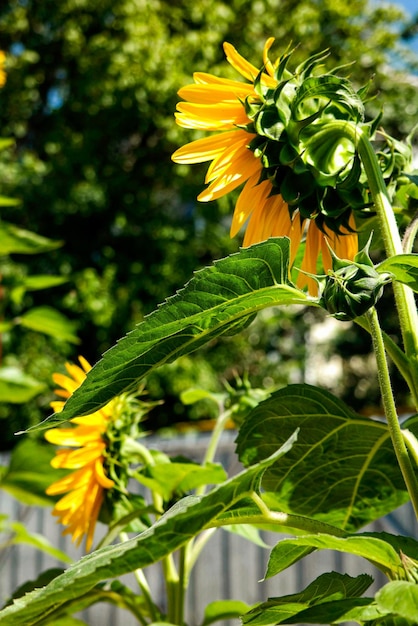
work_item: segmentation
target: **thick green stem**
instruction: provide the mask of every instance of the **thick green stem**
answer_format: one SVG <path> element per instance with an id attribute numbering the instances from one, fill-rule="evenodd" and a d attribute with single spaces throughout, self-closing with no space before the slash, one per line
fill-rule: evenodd
<path id="1" fill-rule="evenodd" d="M 210 463 L 214 460 L 221 436 L 231 415 L 231 411 L 227 410 L 220 413 L 213 430 L 202 463 L 204 465 Z M 206 492 L 206 488 L 207 487 L 203 486 L 195 491 L 196 495 L 202 495 Z"/>
<path id="2" fill-rule="evenodd" d="M 357 149 L 363 164 L 369 185 L 370 191 L 378 217 L 387 256 L 390 257 L 404 252 L 402 242 L 388 193 L 376 155 L 368 137 L 364 131 L 354 124 L 344 123 L 341 130 L 352 140 Z M 397 281 L 393 281 L 394 294 L 398 312 L 405 353 L 409 361 L 411 372 L 411 391 L 418 410 L 418 316 L 414 293 L 409 287 Z"/>
<path id="3" fill-rule="evenodd" d="M 166 589 L 167 603 L 167 621 L 174 624 L 177 623 L 176 621 L 178 613 L 178 603 L 179 581 L 179 577 L 174 562 L 172 554 L 170 554 L 162 560 L 162 564 Z"/>
<path id="4" fill-rule="evenodd" d="M 186 569 L 186 546 L 182 546 L 179 551 L 179 577 L 177 595 L 176 619 L 175 623 L 182 626 L 184 622 L 184 614 L 185 598 L 186 592 L 188 585 L 188 577 Z"/>
<path id="5" fill-rule="evenodd" d="M 411 393 L 414 387 L 410 369 L 410 362 L 403 351 L 388 334 L 382 331 L 382 334 L 386 351 L 389 356 L 410 388 Z M 370 334 L 370 328 L 366 314 L 360 317 L 355 318 L 354 322 Z"/>
<path id="6" fill-rule="evenodd" d="M 402 434 L 409 452 L 415 463 L 418 469 L 418 440 L 412 432 L 407 429 L 402 429 Z"/>
<path id="7" fill-rule="evenodd" d="M 396 456 L 408 490 L 417 517 L 418 519 L 418 482 L 406 447 L 405 442 L 399 422 L 396 407 L 393 396 L 384 343 L 382 334 L 376 311 L 373 307 L 367 314 L 369 322 L 374 351 L 378 370 L 378 379 L 382 397 L 382 401 L 392 442 Z"/>
<path id="8" fill-rule="evenodd" d="M 187 586 L 190 575 L 200 553 L 214 532 L 214 528 L 189 541 L 185 547 L 184 560 L 184 571 L 183 573 L 184 585 Z M 223 411 L 222 405 L 220 408 L 220 414 L 217 420 L 211 435 L 209 443 L 207 447 L 203 461 L 203 465 L 207 463 L 213 463 L 221 436 L 231 416 L 231 410 Z M 204 485 L 195 490 L 196 495 L 202 496 L 206 491 L 206 486 Z"/>
<path id="9" fill-rule="evenodd" d="M 157 615 L 156 608 L 152 599 L 151 592 L 149 587 L 148 582 L 142 569 L 138 569 L 134 571 L 134 575 L 139 587 L 146 602 L 150 617 L 152 622 L 157 621 Z M 128 540 L 128 536 L 126 532 L 121 532 L 120 535 L 121 540 L 125 542 Z"/>

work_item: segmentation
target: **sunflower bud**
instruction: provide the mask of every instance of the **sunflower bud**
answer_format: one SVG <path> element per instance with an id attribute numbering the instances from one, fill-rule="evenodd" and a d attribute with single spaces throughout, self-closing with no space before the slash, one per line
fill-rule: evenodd
<path id="1" fill-rule="evenodd" d="M 343 321 L 350 321 L 362 315 L 375 305 L 382 295 L 384 286 L 391 280 L 389 274 L 381 274 L 377 272 L 367 255 L 367 251 L 362 250 L 356 257 L 354 261 L 345 261 L 337 258 L 333 254 L 333 269 L 328 272 L 320 300 L 320 304 L 337 319 Z"/>

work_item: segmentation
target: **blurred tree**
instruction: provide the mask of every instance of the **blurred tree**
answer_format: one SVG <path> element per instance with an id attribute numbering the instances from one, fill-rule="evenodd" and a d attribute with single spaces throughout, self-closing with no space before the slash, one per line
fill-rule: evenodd
<path id="1" fill-rule="evenodd" d="M 21 208 L 5 208 L 2 215 L 25 227 L 66 244 L 45 258 L 30 259 L 37 273 L 46 273 L 53 264 L 55 272 L 72 280 L 73 289 L 56 288 L 54 304 L 77 319 L 83 354 L 92 362 L 146 314 L 188 280 L 194 270 L 237 249 L 239 241 L 229 241 L 228 233 L 232 199 L 199 205 L 195 198 L 202 188 L 204 167 L 175 166 L 169 158 L 175 149 L 196 135 L 176 127 L 173 116 L 179 87 L 190 82 L 193 70 L 235 75 L 225 62 L 221 42 L 228 40 L 257 65 L 265 39 L 273 34 L 278 54 L 289 45 L 298 45 L 301 58 L 329 47 L 331 67 L 355 60 L 349 72 L 360 87 L 373 77 L 370 94 L 381 94 L 371 105 L 371 116 L 384 106 L 384 123 L 391 133 L 402 135 L 409 131 L 418 115 L 418 92 L 407 76 L 414 61 L 401 46 L 399 33 L 408 27 L 397 5 L 378 6 L 366 0 L 230 0 L 66 0 L 11 0 L 0 5 L 0 41 L 8 56 L 8 80 L 0 99 L 0 120 L 2 134 L 16 139 L 16 150 L 1 156 L 0 184 L 5 194 L 21 198 Z M 42 293 L 32 294 L 34 304 L 45 304 Z M 218 373 L 226 366 L 225 359 L 214 360 Z M 240 362 L 249 362 L 252 349 L 250 344 Z M 268 377 L 276 380 L 270 363 Z"/>

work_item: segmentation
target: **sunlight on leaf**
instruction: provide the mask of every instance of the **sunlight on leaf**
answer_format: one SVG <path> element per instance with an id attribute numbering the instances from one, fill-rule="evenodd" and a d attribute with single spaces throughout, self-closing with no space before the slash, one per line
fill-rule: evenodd
<path id="1" fill-rule="evenodd" d="M 89 373 L 85 381 L 68 400 L 62 412 L 51 417 L 43 423 L 42 428 L 61 423 L 78 415 L 94 412 L 120 393 L 133 389 L 150 371 L 183 355 L 189 354 L 215 337 L 236 332 L 249 322 L 257 312 L 271 306 L 297 304 L 309 304 L 317 306 L 317 301 L 292 285 L 288 276 L 289 252 L 289 239 L 277 238 L 253 246 L 216 262 L 211 266 L 197 272 L 185 288 L 169 299 L 105 354 Z"/>

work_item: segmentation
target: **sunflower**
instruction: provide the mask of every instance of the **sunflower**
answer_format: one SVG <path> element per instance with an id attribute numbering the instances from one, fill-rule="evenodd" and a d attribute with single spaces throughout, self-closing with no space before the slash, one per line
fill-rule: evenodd
<path id="1" fill-rule="evenodd" d="M 298 283 L 301 287 L 307 285 L 312 294 L 317 292 L 316 282 L 306 274 L 316 274 L 318 259 L 321 255 L 325 271 L 332 267 L 330 248 L 341 258 L 352 260 L 358 249 L 354 218 L 350 209 L 346 205 L 339 213 L 339 224 L 334 227 L 336 222 L 324 217 L 325 213 L 316 207 L 307 213 L 298 206 L 289 206 L 276 182 L 279 177 L 276 168 L 273 173 L 266 166 L 267 149 L 256 149 L 260 144 L 259 131 L 250 112 L 263 106 L 263 94 L 272 94 L 279 84 L 278 73 L 286 65 L 278 61 L 273 64 L 269 58 L 269 51 L 275 39 L 269 38 L 264 46 L 263 57 L 263 66 L 260 70 L 243 58 L 231 44 L 223 43 L 227 61 L 247 82 L 238 81 L 217 77 L 210 74 L 198 72 L 193 75 L 195 83 L 184 87 L 177 93 L 184 101 L 177 104 L 176 121 L 181 127 L 203 131 L 216 131 L 214 135 L 198 139 L 178 149 L 171 157 L 176 163 L 189 164 L 211 161 L 205 179 L 206 189 L 198 196 L 198 200 L 203 202 L 217 199 L 244 184 L 238 198 L 231 223 L 230 236 L 234 237 L 243 226 L 247 224 L 243 242 L 245 247 L 275 236 L 288 236 L 291 243 L 291 264 L 294 260 L 303 237 L 306 242 Z M 287 75 L 282 91 L 286 99 L 291 97 L 291 84 Z M 310 186 L 305 177 L 305 189 Z M 275 162 L 279 162 L 276 151 Z"/>
<path id="2" fill-rule="evenodd" d="M 77 426 L 68 428 L 56 428 L 46 431 L 45 437 L 49 442 L 63 447 L 59 449 L 51 463 L 52 467 L 75 470 L 49 486 L 46 493 L 53 496 L 65 494 L 56 504 L 52 513 L 58 518 L 58 522 L 67 527 L 62 534 L 71 534 L 73 542 L 78 546 L 86 535 L 86 551 L 91 549 L 95 527 L 100 510 L 104 500 L 105 490 L 111 489 L 115 482 L 107 477 L 104 466 L 106 447 L 105 435 L 112 416 L 112 401 L 98 411 L 89 415 L 75 418 L 70 421 Z M 66 399 L 81 385 L 91 367 L 83 357 L 79 357 L 80 366 L 67 363 L 66 368 L 69 376 L 57 373 L 53 375 L 54 382 L 62 388 L 56 390 L 57 395 Z M 61 412 L 65 401 L 55 401 L 50 403 L 55 412 Z"/>
<path id="3" fill-rule="evenodd" d="M 5 66 L 6 56 L 4 52 L 0 50 L 0 87 L 1 87 L 5 84 L 6 80 L 6 73 L 4 68 Z"/>

